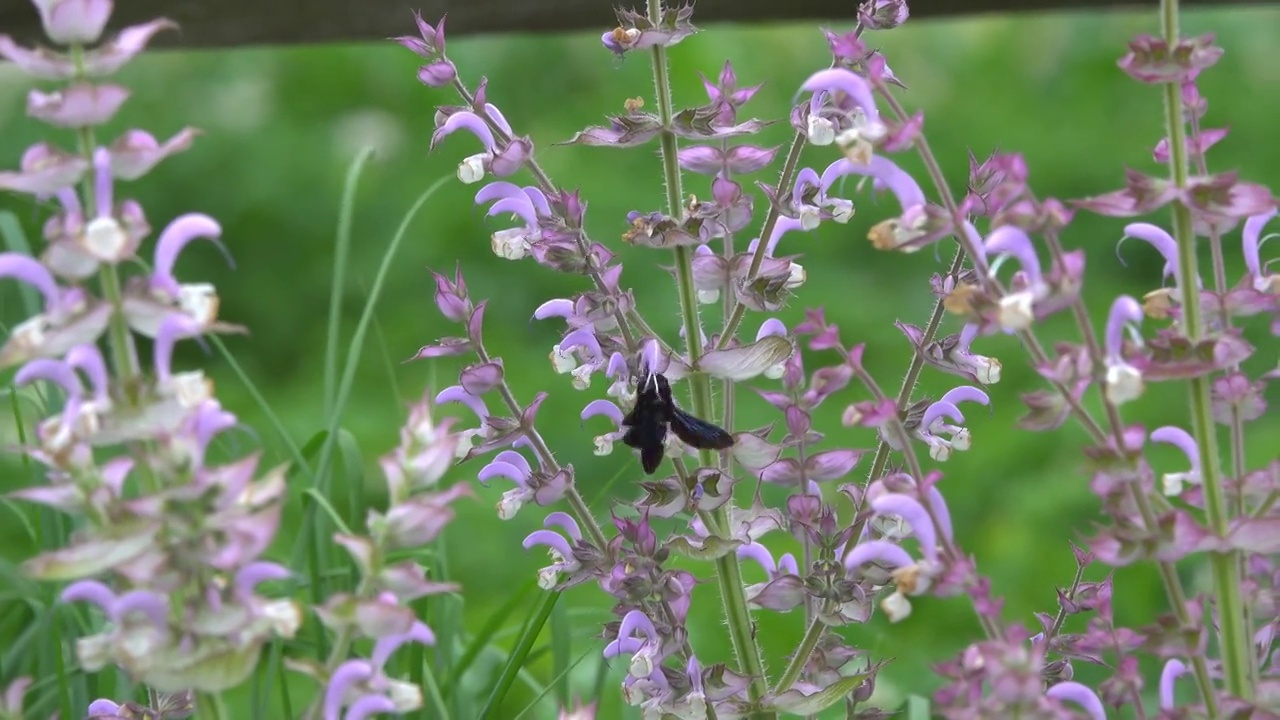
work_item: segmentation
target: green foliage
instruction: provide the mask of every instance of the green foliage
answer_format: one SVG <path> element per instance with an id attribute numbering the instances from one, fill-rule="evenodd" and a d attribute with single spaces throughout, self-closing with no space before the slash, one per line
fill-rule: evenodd
<path id="1" fill-rule="evenodd" d="M 134 93 L 113 131 L 138 126 L 164 137 L 191 123 L 207 131 L 193 147 L 121 192 L 140 200 L 155 228 L 184 211 L 203 211 L 219 219 L 236 266 L 228 270 L 212 248 L 192 247 L 176 272 L 220 287 L 222 318 L 249 326 L 250 336 L 213 339 L 211 357 L 191 343 L 178 350 L 177 366 L 203 365 L 217 381 L 220 400 L 255 431 L 270 464 L 292 462 L 291 501 L 273 555 L 309 578 L 301 595 L 317 599 L 351 581 L 349 562 L 328 540 L 335 528 L 364 526 L 364 509 L 386 502 L 375 459 L 393 445 L 408 402 L 451 383 L 457 364 L 399 364 L 419 346 L 454 331 L 435 312 L 428 266 L 445 272 L 461 261 L 474 299 L 490 298 L 486 333 L 522 401 L 547 388 L 542 430 L 563 464 L 572 463 L 598 517 L 616 500 L 634 498 L 628 454 L 593 458 L 589 436 L 573 418 L 588 397 L 551 373 L 545 355 L 557 338 L 555 325 L 528 321 L 538 303 L 583 289 L 574 278 L 492 257 L 487 235 L 502 225 L 485 220 L 470 202 L 476 189 L 453 181 L 453 167 L 476 148 L 460 136 L 427 155 L 434 105 L 454 98 L 415 83 L 413 56 L 389 43 L 352 47 L 153 53 L 133 63 L 119 77 Z M 1122 166 L 1149 167 L 1160 125 L 1158 89 L 1136 86 L 1114 66 L 1130 34 L 1153 29 L 1154 16 L 1108 13 L 913 23 L 874 39 L 909 88 L 903 102 L 926 111 L 926 131 L 954 188 L 963 187 L 967 148 L 981 158 L 995 148 L 1025 152 L 1038 194 L 1077 198 L 1119 186 Z M 528 717 L 554 717 L 553 704 L 603 691 L 601 718 L 625 716 L 614 688 L 622 671 L 601 666 L 597 630 L 608 615 L 607 598 L 587 585 L 556 595 L 529 588 L 541 559 L 519 550 L 520 538 L 542 523 L 532 508 L 504 524 L 492 512 L 500 490 L 475 487 L 480 500 L 462 504 L 435 566 L 464 587 L 463 598 L 438 596 L 422 607 L 441 640 L 438 648 L 405 656 L 427 699 L 420 717 Z M 944 482 L 958 536 L 994 581 L 1012 619 L 1053 607 L 1053 586 L 1069 582 L 1073 565 L 1065 540 L 1081 538 L 1097 505 L 1079 469 L 1082 432 L 1034 435 L 1014 428 L 1019 394 L 1039 387 L 1014 340 L 998 337 L 981 348 L 1004 361 L 1004 379 L 992 390 L 993 412 L 969 418 L 975 448 L 950 460 Z M 625 229 L 625 212 L 661 207 L 660 169 L 654 153 L 552 145 L 652 90 L 642 58 L 617 63 L 586 33 L 572 37 L 451 39 L 450 52 L 468 83 L 489 76 L 489 95 L 521 134 L 531 134 L 553 179 L 585 189 L 590 233 L 607 243 Z M 875 253 L 863 238 L 884 212 L 865 194 L 847 193 L 859 203 L 855 221 L 787 241 L 786 253 L 803 253 L 810 279 L 782 319 L 793 325 L 805 305 L 823 305 L 846 338 L 867 343 L 866 367 L 888 385 L 902 372 L 911 351 L 892 321 L 922 322 L 932 305 L 925 282 L 946 258 Z M 44 715 L 56 709 L 72 719 L 91 697 L 129 693 L 128 679 L 107 673 L 88 682 L 71 664 L 70 648 L 84 618 L 56 604 L 52 587 L 27 587 L 15 565 L 73 530 L 51 512 L 0 502 L 0 678 L 33 672 Z M 1273 143 L 1274 114 L 1251 89 L 1276 83 L 1272 36 L 1280 9 L 1188 13 L 1186 33 L 1214 31 L 1229 53 L 1202 80 L 1211 126 L 1231 125 L 1233 134 L 1212 153 L 1216 169 L 1240 168 L 1248 178 L 1280 187 L 1280 144 Z M 787 141 L 786 113 L 800 80 L 826 62 L 826 46 L 814 27 L 713 28 L 671 49 L 676 107 L 702 101 L 698 70 L 712 76 L 730 58 L 742 83 L 768 82 L 745 114 L 782 120 L 764 134 L 766 144 Z M 910 621 L 892 627 L 880 620 L 846 631 L 851 641 L 893 661 L 881 676 L 878 692 L 888 703 L 933 690 L 926 669 L 978 633 L 965 598 L 920 600 Z M 1099 320 L 1111 296 L 1151 290 L 1162 261 L 1135 242 L 1115 258 L 1121 222 L 1086 217 L 1073 224 L 1065 242 L 1088 249 L 1090 304 Z M 289 646 L 276 642 L 263 660 L 267 679 L 229 698 L 235 717 L 294 717 L 309 701 L 311 688 L 283 669 L 282 653 L 320 654 L 327 649 L 312 620 Z M 610 243 L 628 262 L 625 276 L 655 329 L 674 339 L 679 322 L 674 288 L 651 252 Z M 45 138 L 45 129 L 20 117 L 27 80 L 7 71 L 0 86 L 5 168 L 16 164 L 23 147 Z M 731 656 L 714 588 L 698 588 L 690 621 L 691 640 L 705 665 Z M 1153 570 L 1121 571 L 1116 621 L 1149 617 L 1162 596 Z M 0 198 L 0 232 L 11 248 L 37 236 L 46 209 L 13 195 Z M 783 658 L 804 634 L 800 617 L 761 613 L 758 631 L 767 658 Z M 1149 426 L 1186 414 L 1183 393 L 1152 392 L 1131 412 Z M 17 444 L 39 401 L 26 392 L 9 394 L 0 442 Z M 14 454 L 0 457 L 0 492 L 39 482 L 37 472 Z M 0 290 L 0 319 L 10 328 L 37 298 L 7 282 Z M 738 413 L 748 428 L 772 420 L 766 405 L 745 395 Z M 940 394 L 955 380 L 925 372 L 923 390 Z M 814 420 L 835 428 L 841 403 L 832 402 Z M 1252 429 L 1259 438 L 1280 432 L 1275 415 Z M 1273 449 L 1255 442 L 1251 462 L 1266 460 Z M 468 482 L 479 465 L 463 465 L 452 480 Z M 1240 276 L 1239 256 L 1228 252 L 1230 279 Z M 811 149 L 804 160 L 820 167 L 829 157 Z M 685 191 L 705 195 L 705 183 L 691 177 Z M 242 440 L 217 450 L 243 454 Z M 927 704 L 917 703 L 910 716 L 926 717 Z"/>

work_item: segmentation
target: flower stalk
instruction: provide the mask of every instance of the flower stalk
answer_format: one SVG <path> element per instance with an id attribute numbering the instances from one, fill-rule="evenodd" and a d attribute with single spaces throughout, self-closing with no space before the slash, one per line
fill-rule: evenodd
<path id="1" fill-rule="evenodd" d="M 1238 552 L 1212 552 L 1210 558 L 1216 599 L 1220 649 L 1227 690 L 1234 696 L 1247 700 L 1252 699 L 1256 672 L 1250 632 L 1244 621 L 1246 616 L 1241 591 L 1241 560 Z M 1200 455 L 1205 512 L 1209 527 L 1220 538 L 1227 534 L 1230 518 L 1225 495 L 1220 454 L 1211 407 L 1210 378 L 1202 375 L 1188 379 L 1192 431 Z M 1172 234 L 1177 244 L 1178 258 L 1183 280 L 1179 286 L 1184 331 L 1193 343 L 1206 335 L 1198 286 L 1198 259 L 1190 209 L 1179 199 L 1172 203 Z M 1180 88 L 1176 82 L 1163 84 L 1165 122 L 1169 146 L 1169 168 L 1173 185 L 1181 190 L 1188 186 L 1189 167 Z M 1173 47 L 1179 40 L 1179 0 L 1160 0 L 1161 31 L 1166 42 Z"/>

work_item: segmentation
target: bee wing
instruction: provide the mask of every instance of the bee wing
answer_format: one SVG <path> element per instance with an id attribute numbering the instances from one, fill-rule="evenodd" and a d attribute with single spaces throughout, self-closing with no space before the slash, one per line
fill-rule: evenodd
<path id="1" fill-rule="evenodd" d="M 730 447 L 735 443 L 732 435 L 721 427 L 696 417 L 678 408 L 673 408 L 670 418 L 670 429 L 686 444 L 697 449 L 716 450 L 722 450 Z"/>

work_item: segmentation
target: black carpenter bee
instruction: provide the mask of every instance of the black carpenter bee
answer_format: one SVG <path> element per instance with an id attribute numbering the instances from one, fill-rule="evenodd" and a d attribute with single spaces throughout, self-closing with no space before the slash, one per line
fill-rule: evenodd
<path id="1" fill-rule="evenodd" d="M 734 438 L 724 429 L 681 410 L 674 404 L 668 380 L 661 373 L 649 373 L 637 386 L 636 406 L 624 417 L 622 424 L 627 428 L 622 440 L 624 444 L 640 450 L 642 466 L 646 474 L 653 474 L 664 457 L 664 442 L 668 428 L 684 443 L 697 449 L 722 450 L 734 445 Z"/>

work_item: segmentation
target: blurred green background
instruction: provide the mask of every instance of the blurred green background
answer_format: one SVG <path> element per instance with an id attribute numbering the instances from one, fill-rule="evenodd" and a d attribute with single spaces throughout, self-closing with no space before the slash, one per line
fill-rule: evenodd
<path id="1" fill-rule="evenodd" d="M 320 389 L 338 203 L 346 168 L 362 146 L 376 149 L 357 196 L 354 243 L 343 295 L 345 345 L 390 236 L 415 197 L 477 147 L 461 134 L 427 154 L 434 106 L 455 98 L 415 82 L 416 57 L 388 42 L 354 46 L 148 54 L 118 76 L 134 95 L 103 137 L 138 126 L 164 139 L 188 124 L 205 131 L 193 147 L 118 193 L 139 199 L 156 229 L 178 214 L 198 210 L 218 218 L 236 267 L 230 270 L 210 244 L 194 244 L 178 265 L 179 278 L 218 284 L 222 319 L 247 325 L 252 334 L 225 340 L 299 445 L 325 426 Z M 1157 30 L 1151 12 L 1033 16 L 921 22 L 870 37 L 910 89 L 901 95 L 909 109 L 924 108 L 927 134 L 955 190 L 964 187 L 967 148 L 982 158 L 995 148 L 1024 152 L 1040 196 L 1079 197 L 1118 188 L 1125 166 L 1156 172 L 1149 150 L 1162 135 L 1160 91 L 1131 82 L 1115 66 L 1132 34 Z M 477 188 L 450 180 L 417 218 L 388 278 L 342 426 L 357 438 L 367 463 L 363 500 L 377 505 L 385 492 L 373 460 L 394 446 L 409 401 L 453 383 L 459 362 L 403 363 L 420 345 L 455 332 L 435 311 L 428 267 L 446 271 L 461 261 L 474 299 L 492 298 L 486 319 L 489 349 L 504 358 L 513 387 L 523 402 L 547 389 L 540 425 L 562 462 L 572 463 L 598 517 L 606 518 L 612 503 L 634 500 L 637 466 L 624 449 L 598 459 L 576 413 L 605 386 L 577 393 L 545 358 L 562 327 L 529 319 L 538 303 L 584 289 L 579 279 L 490 255 L 488 234 L 507 223 L 485 219 L 470 201 Z M 653 90 L 643 54 L 616 61 L 588 33 L 567 36 L 456 38 L 449 50 L 467 84 L 489 77 L 489 95 L 519 132 L 534 137 L 542 165 L 559 184 L 582 188 L 590 204 L 587 229 L 619 252 L 646 318 L 675 343 L 678 324 L 676 297 L 663 253 L 619 247 L 627 211 L 662 207 L 660 168 L 654 148 L 619 150 L 552 145 Z M 1054 586 L 1069 583 L 1073 565 L 1067 540 L 1082 541 L 1098 508 L 1080 468 L 1083 433 L 1071 425 L 1052 436 L 1017 430 L 1018 394 L 1040 387 L 1015 340 L 991 337 L 976 348 L 1005 363 L 990 412 L 967 409 L 974 447 L 946 463 L 944 485 L 961 547 L 976 556 L 1013 621 L 1033 623 L 1031 612 L 1054 609 Z M 932 306 L 927 279 L 950 259 L 950 248 L 908 256 L 873 252 L 865 238 L 868 226 L 896 212 L 891 199 L 878 204 L 848 184 L 859 213 L 850 224 L 787 237 L 780 252 L 801 253 L 810 277 L 782 318 L 792 326 L 806 306 L 822 305 L 848 342 L 867 342 L 867 364 L 885 388 L 896 388 L 910 353 L 893 320 L 922 324 Z M 1239 168 L 1247 179 L 1280 185 L 1275 109 L 1264 101 L 1280 83 L 1274 56 L 1280 9 L 1226 9 L 1186 14 L 1185 33 L 1215 32 L 1228 52 L 1200 84 L 1210 104 L 1207 125 L 1233 128 L 1210 157 L 1216 170 Z M 815 25 L 711 27 L 671 49 L 676 104 L 685 107 L 705 100 L 697 71 L 712 76 L 730 58 L 742 83 L 767 83 L 743 115 L 782 120 L 759 138 L 765 145 L 788 142 L 787 112 L 800 81 L 828 62 L 827 48 Z M 458 504 L 459 516 L 438 547 L 464 598 L 430 621 L 453 636 L 479 630 L 512 591 L 528 582 L 545 560 L 518 547 L 546 512 L 530 506 L 508 523 L 494 517 L 499 483 Z M 948 657 L 979 633 L 966 599 L 922 599 L 908 621 L 841 629 L 848 640 L 892 662 L 877 691 L 886 704 L 936 687 L 927 667 Z M 1157 285 L 1161 260 L 1141 242 L 1114 249 L 1124 222 L 1080 216 L 1065 241 L 1090 253 L 1086 289 L 1097 319 L 1117 293 L 1141 294 Z M 588 692 L 598 664 L 597 632 L 609 606 L 594 586 L 580 586 L 563 597 L 555 621 L 571 635 L 572 692 Z M 270 465 L 289 459 L 263 413 L 225 364 L 188 342 L 178 355 L 182 367 L 203 366 L 216 378 L 220 401 L 256 430 Z M 22 117 L 29 78 L 0 66 L 0 165 L 14 167 L 26 145 L 50 137 L 70 146 L 70 139 Z M 1118 573 L 1116 618 L 1123 623 L 1148 623 L 1165 604 L 1154 572 L 1132 568 Z M 714 583 L 698 587 L 690 625 L 693 645 L 704 663 L 730 658 Z M 759 635 L 775 677 L 803 632 L 801 614 L 758 613 Z M 1155 385 L 1125 416 L 1153 427 L 1186 417 L 1182 389 Z M 848 389 L 821 409 L 829 446 L 872 447 L 871 434 L 841 429 L 836 421 L 844 403 L 864 395 Z M 528 704 L 561 663 L 543 652 L 508 698 L 511 718 Z M 17 563 L 35 551 L 10 507 L 0 507 L 0 558 Z M 474 712 L 502 658 L 495 648 L 467 679 L 457 717 Z M 11 194 L 0 199 L 34 238 L 48 210 Z M 771 421 L 770 408 L 745 389 L 740 422 L 750 428 Z M 1275 342 L 1255 323 L 1260 349 L 1250 369 L 1275 367 Z M 627 717 L 613 689 L 624 668 L 613 668 L 600 718 Z M 283 527 L 277 555 L 287 557 L 299 516 L 296 502 Z M 926 370 L 921 390 L 937 396 L 957 381 Z M 0 489 L 31 482 L 6 455 Z M 497 638 L 499 649 L 509 647 L 525 614 L 517 609 Z M 21 320 L 12 283 L 2 290 L 6 325 Z M 831 148 L 808 148 L 803 162 L 820 170 L 835 157 Z M 1183 469 L 1180 458 L 1156 448 L 1152 457 L 1161 471 Z M 1255 438 L 1275 437 L 1280 425 L 1274 414 L 1250 429 Z M 1237 233 L 1227 237 L 1231 281 L 1240 277 Z M 1256 464 L 1275 456 L 1274 445 L 1254 442 L 1250 460 Z M 1068 325 L 1053 321 L 1041 333 L 1046 340 L 1070 338 Z M 334 501 L 340 512 L 351 513 L 350 494 L 339 482 Z M 479 463 L 458 468 L 451 481 L 472 483 Z M 705 177 L 688 177 L 685 192 L 707 195 Z M 1187 567 L 1186 582 L 1204 589 L 1202 569 Z M 555 717 L 550 698 L 528 716 Z M 920 171 L 915 156 L 902 156 L 904 168 Z M 743 330 L 753 334 L 763 317 L 753 316 Z M 828 360 L 809 353 L 810 371 Z M 793 549 L 778 533 L 769 545 Z M 3 441 L 17 440 L 8 420 Z"/>

